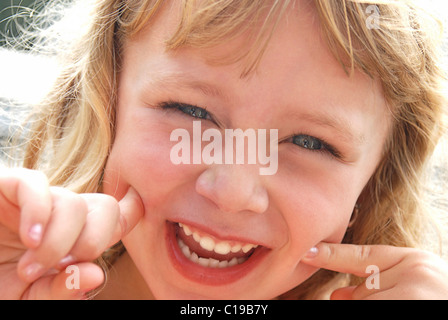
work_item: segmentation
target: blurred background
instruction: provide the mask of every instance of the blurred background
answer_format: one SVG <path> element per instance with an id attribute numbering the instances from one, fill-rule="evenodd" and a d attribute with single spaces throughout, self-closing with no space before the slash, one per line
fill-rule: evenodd
<path id="1" fill-rule="evenodd" d="M 16 16 L 20 17 L 33 15 L 41 10 L 43 6 L 47 1 L 43 0 L 38 1 L 34 0 L 0 0 L 0 46 L 5 46 L 5 42 L 7 41 L 7 37 L 18 37 L 20 34 L 20 27 L 17 27 L 23 19 L 19 19 L 15 22 L 11 20 L 11 17 Z"/>
<path id="2" fill-rule="evenodd" d="M 57 64 L 49 57 L 32 54 L 33 38 L 25 40 L 22 35 L 33 31 L 33 26 L 29 22 L 41 12 L 48 0 L 0 0 L 0 164 L 14 153 L 10 146 L 11 138 L 22 129 L 28 107 L 41 99 L 49 89 L 57 73 Z"/>

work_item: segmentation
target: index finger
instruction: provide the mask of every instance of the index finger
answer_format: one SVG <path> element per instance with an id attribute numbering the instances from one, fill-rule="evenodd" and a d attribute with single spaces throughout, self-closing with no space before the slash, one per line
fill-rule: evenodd
<path id="1" fill-rule="evenodd" d="M 306 264 L 317 267 L 343 273 L 348 273 L 363 277 L 369 276 L 371 274 L 366 271 L 369 266 L 377 266 L 379 270 L 384 271 L 391 268 L 401 262 L 409 252 L 410 248 L 402 248 L 384 245 L 364 245 L 342 244 L 325 243 L 321 242 L 308 253 L 302 260 Z"/>
<path id="2" fill-rule="evenodd" d="M 144 215 L 144 206 L 142 201 L 138 193 L 133 187 L 129 187 L 128 191 L 122 199 L 118 202 L 120 210 L 119 222 L 113 237 L 111 245 L 117 242 L 127 235 L 137 224 Z"/>

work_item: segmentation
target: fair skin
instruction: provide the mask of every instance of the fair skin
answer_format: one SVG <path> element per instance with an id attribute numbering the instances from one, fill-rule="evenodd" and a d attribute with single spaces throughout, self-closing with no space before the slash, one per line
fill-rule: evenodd
<path id="1" fill-rule="evenodd" d="M 83 293 L 103 283 L 103 275 L 99 268 L 89 262 L 120 238 L 128 250 L 116 263 L 111 283 L 105 287 L 99 298 L 178 298 L 271 299 L 298 285 L 321 267 L 363 276 L 367 265 L 378 265 L 382 274 L 380 290 L 366 290 L 364 285 L 334 291 L 332 298 L 428 298 L 448 296 L 447 268 L 442 259 L 422 251 L 384 246 L 339 245 L 348 225 L 355 203 L 380 159 L 391 121 L 378 83 L 360 73 L 348 77 L 320 39 L 315 13 L 308 8 L 298 11 L 291 10 L 275 32 L 256 72 L 245 78 L 240 77 L 244 63 L 214 65 L 207 59 L 226 56 L 246 40 L 243 36 L 220 46 L 205 49 L 185 48 L 173 52 L 165 51 L 163 40 L 168 38 L 177 19 L 163 11 L 154 24 L 127 41 L 124 51 L 118 98 L 116 137 L 104 176 L 104 195 L 78 195 L 59 188 L 50 188 L 41 173 L 21 170 L 3 170 L 0 175 L 0 246 L 0 282 L 12 289 L 1 293 L 13 298 L 83 298 Z M 177 128 L 191 129 L 193 120 L 202 121 L 202 128 L 279 129 L 279 169 L 273 176 L 259 176 L 258 165 L 174 165 L 170 160 L 170 133 Z M 177 241 L 181 237 L 193 250 L 202 251 L 177 223 L 219 243 L 258 245 L 250 257 L 237 266 L 220 268 L 205 267 L 184 257 Z M 201 120 L 180 110 L 162 108 L 158 105 L 174 101 L 207 109 L 209 117 Z M 81 267 L 81 290 L 68 290 L 65 286 L 64 266 L 76 263 Z M 306 149 L 291 137 L 305 135 L 325 140 L 331 147 L 318 150 Z M 37 261 L 42 268 L 26 269 Z M 31 226 L 42 225 L 42 231 Z"/>

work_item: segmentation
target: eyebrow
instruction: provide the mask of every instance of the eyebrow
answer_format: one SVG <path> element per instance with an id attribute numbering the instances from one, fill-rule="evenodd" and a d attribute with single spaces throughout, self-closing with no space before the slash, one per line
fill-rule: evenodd
<path id="1" fill-rule="evenodd" d="M 153 79 L 153 84 L 165 86 L 180 86 L 184 88 L 190 89 L 201 92 L 205 95 L 210 96 L 222 98 L 228 100 L 229 98 L 221 89 L 205 81 L 197 80 L 182 73 L 171 73 L 171 72 L 156 76 L 154 80 Z"/>
<path id="2" fill-rule="evenodd" d="M 362 134 L 355 134 L 352 129 L 352 126 L 346 118 L 323 111 L 314 113 L 304 112 L 304 113 L 295 111 L 288 115 L 289 118 L 304 120 L 315 124 L 319 126 L 327 127 L 337 132 L 339 137 L 343 139 L 346 142 L 354 143 L 361 146 L 365 141 L 365 136 Z M 191 78 L 184 73 L 168 72 L 167 73 L 161 74 L 155 78 L 153 84 L 165 86 L 179 86 L 201 92 L 205 95 L 209 96 L 218 97 L 223 99 L 229 101 L 230 97 L 219 88 L 203 80 L 198 80 Z"/>
<path id="3" fill-rule="evenodd" d="M 317 112 L 315 113 L 299 113 L 295 112 L 290 115 L 292 119 L 293 118 L 307 121 L 315 124 L 322 127 L 327 127 L 333 130 L 338 133 L 338 137 L 341 138 L 347 142 L 354 143 L 361 146 L 365 141 L 365 136 L 362 134 L 355 134 L 351 124 L 348 119 L 337 115 L 330 114 L 326 112 Z"/>

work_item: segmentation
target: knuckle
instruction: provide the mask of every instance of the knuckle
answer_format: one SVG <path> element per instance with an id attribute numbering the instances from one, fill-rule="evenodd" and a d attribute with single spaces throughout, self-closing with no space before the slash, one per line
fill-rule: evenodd
<path id="1" fill-rule="evenodd" d="M 105 208 L 106 208 L 113 213 L 117 214 L 118 216 L 119 210 L 119 206 L 117 200 L 113 197 L 109 195 L 103 194 L 99 194 L 100 205 Z"/>
<path id="2" fill-rule="evenodd" d="M 82 244 L 82 249 L 80 253 L 85 260 L 91 260 L 96 258 L 100 256 L 103 252 L 103 250 L 100 245 L 97 238 L 93 236 L 91 236 L 85 238 Z"/>
<path id="3" fill-rule="evenodd" d="M 327 266 L 335 259 L 337 255 L 336 251 L 334 247 L 330 245 L 331 246 L 326 246 L 321 257 L 321 266 L 325 268 Z"/>
<path id="4" fill-rule="evenodd" d="M 371 255 L 372 246 L 362 245 L 361 245 L 356 247 L 357 253 L 356 251 L 356 256 L 359 261 L 362 262 L 368 261 Z"/>
<path id="5" fill-rule="evenodd" d="M 414 280 L 424 278 L 430 277 L 434 272 L 433 266 L 426 261 L 422 260 L 413 263 L 409 268 L 408 273 Z"/>
<path id="6" fill-rule="evenodd" d="M 77 214 L 87 215 L 88 210 L 87 209 L 87 205 L 83 199 L 75 194 L 70 194 L 72 195 L 67 196 L 65 204 L 70 206 L 72 210 L 71 211 Z"/>
<path id="7" fill-rule="evenodd" d="M 436 265 L 437 265 L 434 261 L 434 255 L 428 252 L 422 251 L 415 251 L 413 255 L 411 255 L 404 270 L 402 274 L 405 277 L 413 279 L 413 281 L 416 281 L 425 279 L 432 278 L 436 272 Z"/>
<path id="8" fill-rule="evenodd" d="M 74 214 L 78 215 L 81 214 L 86 215 L 88 211 L 88 206 L 86 202 L 83 197 L 76 193 L 63 188 L 57 187 L 51 187 L 53 198 L 53 209 L 54 211 L 69 215 Z"/>
<path id="9" fill-rule="evenodd" d="M 63 188 L 57 187 L 51 187 L 54 196 L 54 202 L 55 206 L 66 207 L 70 208 L 74 212 L 87 214 L 87 205 L 85 201 L 82 197 L 75 193 Z"/>
<path id="10" fill-rule="evenodd" d="M 117 200 L 113 197 L 109 195 L 103 194 L 90 194 L 85 196 L 86 201 L 93 207 L 108 211 L 108 214 L 115 214 L 117 217 L 119 214 L 119 206 Z"/>

